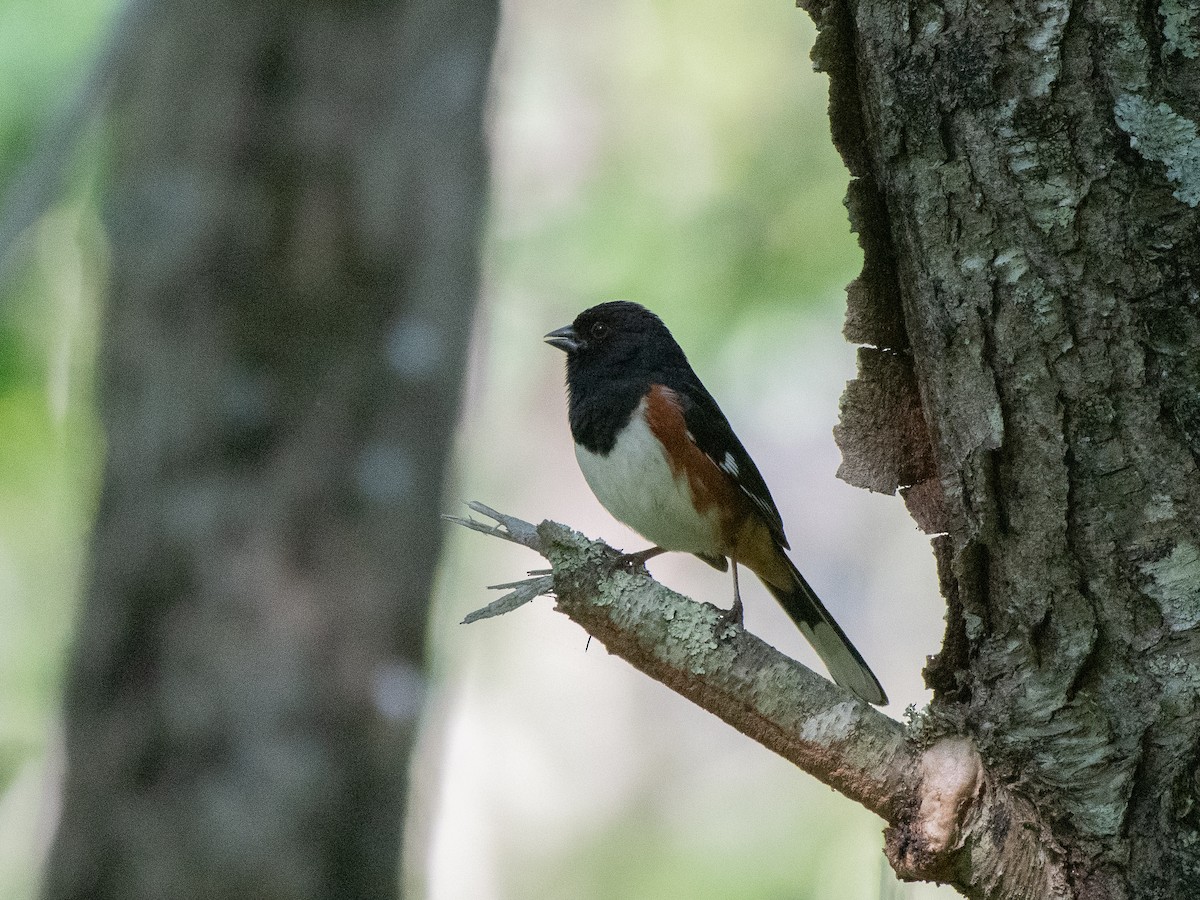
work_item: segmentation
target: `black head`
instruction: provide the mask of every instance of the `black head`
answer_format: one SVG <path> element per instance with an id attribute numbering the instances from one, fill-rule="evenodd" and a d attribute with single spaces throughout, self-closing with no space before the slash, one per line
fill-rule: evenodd
<path id="1" fill-rule="evenodd" d="M 687 365 L 683 352 L 659 317 L 638 304 L 628 301 L 611 301 L 590 308 L 579 314 L 571 325 L 551 332 L 545 336 L 546 342 L 568 353 L 568 374 L 608 370 L 614 375 L 647 375 L 655 371 Z"/>
<path id="2" fill-rule="evenodd" d="M 612 301 L 589 308 L 578 315 L 572 324 L 546 334 L 545 341 L 567 353 L 567 381 L 571 430 L 577 442 L 593 452 L 608 453 L 613 446 L 619 432 L 654 382 L 676 387 L 687 378 L 689 367 L 685 356 L 664 324 L 656 315 L 638 304 L 626 301 Z"/>
<path id="3" fill-rule="evenodd" d="M 660 319 L 644 307 L 628 301 L 612 301 L 595 306 L 580 313 L 572 324 L 546 334 L 545 341 L 567 353 L 566 370 L 571 430 L 576 442 L 594 453 L 608 454 L 614 446 L 618 432 L 626 424 L 652 384 L 658 383 L 677 390 L 685 390 L 694 383 L 685 355 Z"/>

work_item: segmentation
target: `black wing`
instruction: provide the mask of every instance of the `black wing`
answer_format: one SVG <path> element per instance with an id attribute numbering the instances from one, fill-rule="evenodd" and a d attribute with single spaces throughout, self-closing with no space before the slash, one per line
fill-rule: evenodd
<path id="1" fill-rule="evenodd" d="M 766 522 L 772 534 L 783 548 L 789 548 L 781 517 L 767 486 L 757 467 L 737 437 L 715 400 L 697 379 L 690 384 L 685 391 L 678 391 L 686 425 L 695 443 L 720 469 L 731 477 L 750 500 Z"/>

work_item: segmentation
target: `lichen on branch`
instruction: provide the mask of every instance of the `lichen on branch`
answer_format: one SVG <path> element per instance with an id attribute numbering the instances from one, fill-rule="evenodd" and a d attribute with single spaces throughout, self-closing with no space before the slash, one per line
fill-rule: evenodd
<path id="1" fill-rule="evenodd" d="M 630 569 L 617 551 L 553 521 L 532 524 L 473 502 L 468 506 L 493 522 L 448 516 L 456 524 L 530 548 L 551 562 L 552 570 L 531 572 L 529 579 L 496 586 L 510 593 L 466 618 L 470 622 L 499 615 L 548 592 L 556 596 L 556 609 L 583 627 L 608 650 L 881 817 L 889 824 L 886 849 L 890 863 L 903 878 L 951 882 L 968 896 L 996 900 L 1015 898 L 1064 898 L 1061 859 L 1031 805 L 991 777 L 973 742 L 963 735 L 940 738 L 926 746 L 921 736 L 803 666 L 738 626 L 723 624 L 721 609 L 683 597 L 653 580 L 642 567 Z"/>

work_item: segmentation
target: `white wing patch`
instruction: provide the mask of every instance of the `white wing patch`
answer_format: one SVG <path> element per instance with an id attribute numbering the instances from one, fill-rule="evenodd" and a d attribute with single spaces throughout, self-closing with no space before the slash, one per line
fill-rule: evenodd
<path id="1" fill-rule="evenodd" d="M 730 452 L 727 452 L 723 460 L 718 464 L 721 469 L 736 479 L 739 474 L 739 468 L 736 461 Z"/>
<path id="2" fill-rule="evenodd" d="M 740 477 L 740 469 L 731 452 L 727 451 L 723 459 L 718 463 L 714 460 L 719 469 L 732 477 L 743 494 L 751 500 L 757 510 L 764 515 L 768 522 L 777 520 L 778 514 L 771 503 L 766 499 L 755 493 L 743 483 Z"/>
<path id="3" fill-rule="evenodd" d="M 718 468 L 733 478 L 742 492 L 749 498 L 757 509 L 770 521 L 775 521 L 777 514 L 770 502 L 751 491 L 740 479 L 740 469 L 732 453 L 727 451 L 723 459 L 717 464 Z"/>

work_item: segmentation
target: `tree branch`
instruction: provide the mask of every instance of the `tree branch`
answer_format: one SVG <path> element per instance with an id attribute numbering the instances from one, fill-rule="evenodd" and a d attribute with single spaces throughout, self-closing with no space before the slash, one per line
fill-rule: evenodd
<path id="1" fill-rule="evenodd" d="M 620 564 L 617 551 L 552 521 L 535 526 L 472 502 L 471 508 L 497 521 L 496 526 L 469 519 L 451 519 L 458 524 L 529 547 L 553 563 L 553 573 L 510 585 L 514 592 L 466 618 L 471 621 L 508 611 L 540 593 L 555 592 L 558 608 L 618 656 L 890 822 L 896 818 L 916 758 L 901 725 L 739 627 L 720 625 L 721 610 L 686 598 L 653 581 L 643 569 L 631 571 Z"/>
<path id="2" fill-rule="evenodd" d="M 497 523 L 447 516 L 451 522 L 530 548 L 551 562 L 552 572 L 532 572 L 528 580 L 494 586 L 511 592 L 464 619 L 471 622 L 508 612 L 542 594 L 554 593 L 558 609 L 604 644 L 606 649 L 889 822 L 886 855 L 902 879 L 950 882 L 968 897 L 995 900 L 1068 897 L 1062 855 L 1030 803 L 990 776 L 973 742 L 967 737 L 941 738 L 925 748 L 898 723 L 738 626 L 721 626 L 721 609 L 685 598 L 651 579 L 644 568 L 629 570 L 616 550 L 549 520 L 536 526 L 473 501 L 469 507 Z"/>

